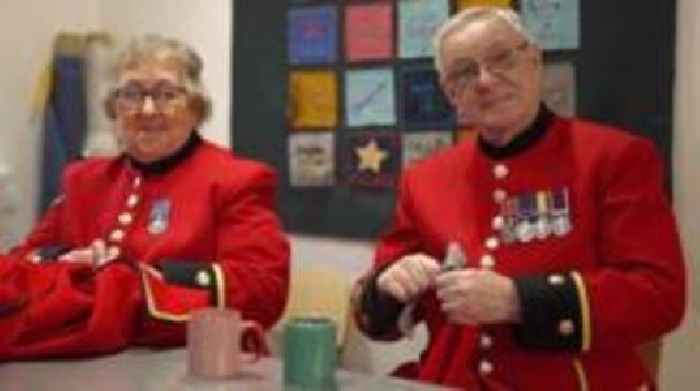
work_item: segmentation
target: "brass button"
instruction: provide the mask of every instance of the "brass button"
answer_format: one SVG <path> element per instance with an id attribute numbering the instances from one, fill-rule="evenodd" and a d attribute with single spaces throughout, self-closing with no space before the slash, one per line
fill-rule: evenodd
<path id="1" fill-rule="evenodd" d="M 493 173 L 495 178 L 498 179 L 503 179 L 507 177 L 509 173 L 509 170 L 507 166 L 501 163 L 497 164 L 493 167 Z"/>
<path id="2" fill-rule="evenodd" d="M 131 224 L 133 220 L 133 216 L 130 213 L 126 212 L 122 212 L 118 217 L 118 219 L 119 223 L 125 226 L 129 225 Z"/>
<path id="3" fill-rule="evenodd" d="M 123 239 L 125 235 L 124 231 L 121 229 L 116 229 L 111 232 L 109 236 L 109 240 L 113 242 L 121 242 Z"/>
<path id="4" fill-rule="evenodd" d="M 564 319 L 559 322 L 559 327 L 558 325 L 559 333 L 563 336 L 570 336 L 574 333 L 575 329 L 575 327 L 574 322 L 570 319 Z"/>
<path id="5" fill-rule="evenodd" d="M 506 191 L 502 189 L 495 189 L 493 193 L 493 198 L 495 202 L 500 204 L 506 200 L 508 196 Z"/>
<path id="6" fill-rule="evenodd" d="M 486 239 L 485 244 L 486 247 L 491 250 L 494 250 L 499 247 L 499 239 L 496 237 L 490 237 Z"/>
<path id="7" fill-rule="evenodd" d="M 479 373 L 483 376 L 489 375 L 493 372 L 494 368 L 492 363 L 486 360 L 482 360 L 479 364 Z"/>
<path id="8" fill-rule="evenodd" d="M 199 286 L 206 287 L 210 285 L 211 283 L 211 278 L 209 272 L 205 271 L 202 270 L 197 273 L 195 277 L 196 282 Z"/>
<path id="9" fill-rule="evenodd" d="M 133 188 L 137 188 L 141 186 L 142 182 L 142 178 L 140 177 L 135 177 L 132 182 L 132 186 Z"/>
<path id="10" fill-rule="evenodd" d="M 489 335 L 485 333 L 480 336 L 480 345 L 482 349 L 488 349 L 492 347 L 493 345 L 493 338 Z"/>
<path id="11" fill-rule="evenodd" d="M 140 200 L 138 195 L 136 194 L 130 194 L 128 198 L 127 199 L 127 207 L 129 208 L 133 208 L 138 204 L 139 200 Z"/>
<path id="12" fill-rule="evenodd" d="M 487 269 L 491 269 L 495 266 L 496 262 L 495 258 L 491 255 L 490 254 L 486 254 L 481 257 L 480 264 L 482 268 Z"/>
<path id="13" fill-rule="evenodd" d="M 553 274 L 548 276 L 548 281 L 550 285 L 562 285 L 565 281 L 565 277 L 560 274 Z"/>

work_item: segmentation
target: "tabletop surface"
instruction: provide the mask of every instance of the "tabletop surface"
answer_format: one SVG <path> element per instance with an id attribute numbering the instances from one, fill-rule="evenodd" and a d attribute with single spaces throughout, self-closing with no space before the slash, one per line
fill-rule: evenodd
<path id="1" fill-rule="evenodd" d="M 42 361 L 0 364 L 0 377 L 3 391 L 77 390 L 115 391 L 136 390 L 142 391 L 217 390 L 275 391 L 285 389 L 282 385 L 282 362 L 275 358 L 264 358 L 254 364 L 248 366 L 234 379 L 219 381 L 201 380 L 188 375 L 186 361 L 186 352 L 183 348 L 171 350 L 130 350 L 114 355 L 97 358 L 74 360 Z M 351 372 L 340 369 L 337 373 L 338 390 L 413 390 L 417 391 L 444 390 L 445 388 L 419 383 L 406 381 L 384 376 L 375 376 Z"/>

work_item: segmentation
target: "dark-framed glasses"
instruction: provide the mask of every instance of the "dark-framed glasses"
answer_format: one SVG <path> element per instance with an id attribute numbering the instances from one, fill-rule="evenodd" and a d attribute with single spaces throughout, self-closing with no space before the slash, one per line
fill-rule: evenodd
<path id="1" fill-rule="evenodd" d="M 166 83 L 162 83 L 150 88 L 146 88 L 137 84 L 127 84 L 114 90 L 114 92 L 118 105 L 122 108 L 129 111 L 136 111 L 141 110 L 147 97 L 151 99 L 158 110 L 166 110 L 183 103 L 188 91 L 184 87 Z"/>
<path id="2" fill-rule="evenodd" d="M 480 62 L 473 59 L 469 59 L 462 61 L 460 66 L 455 70 L 448 74 L 447 81 L 453 88 L 462 89 L 471 87 L 480 76 L 484 70 L 488 71 L 491 75 L 504 76 L 518 65 L 520 52 L 526 49 L 530 45 L 526 40 L 520 44 L 514 47 L 500 50 L 486 57 Z"/>

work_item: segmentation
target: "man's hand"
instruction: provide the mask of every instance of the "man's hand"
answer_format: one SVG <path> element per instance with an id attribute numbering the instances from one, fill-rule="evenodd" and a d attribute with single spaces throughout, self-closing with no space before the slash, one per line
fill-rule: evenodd
<path id="1" fill-rule="evenodd" d="M 503 275 L 490 271 L 470 268 L 462 270 L 443 273 L 436 278 L 437 296 L 441 303 L 441 308 L 451 323 L 473 325 L 503 323 L 516 323 L 520 321 L 520 307 L 514 283 L 511 279 Z"/>
<path id="2" fill-rule="evenodd" d="M 401 258 L 380 274 L 377 280 L 377 286 L 379 290 L 392 296 L 403 303 L 408 303 L 414 300 L 434 284 L 436 277 L 440 271 L 440 267 L 437 260 L 424 254 L 412 254 Z"/>

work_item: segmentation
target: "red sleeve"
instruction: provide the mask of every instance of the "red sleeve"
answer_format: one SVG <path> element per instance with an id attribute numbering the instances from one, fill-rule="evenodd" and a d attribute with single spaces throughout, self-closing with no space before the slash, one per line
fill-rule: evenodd
<path id="1" fill-rule="evenodd" d="M 686 305 L 685 270 L 680 242 L 674 217 L 664 193 L 662 165 L 651 144 L 641 140 L 635 142 L 612 159 L 610 166 L 603 174 L 605 191 L 601 195 L 602 217 L 600 223 L 601 267 L 581 271 L 581 294 L 587 296 L 590 302 L 591 344 L 605 346 L 618 346 L 622 343 L 636 344 L 656 337 L 677 327 L 682 319 Z"/>
<path id="2" fill-rule="evenodd" d="M 276 177 L 275 172 L 256 164 L 238 174 L 239 185 L 228 189 L 222 198 L 222 204 L 217 206 L 218 226 L 217 238 L 218 246 L 217 261 L 222 269 L 226 305 L 241 310 L 244 318 L 258 320 L 264 327 L 270 327 L 279 319 L 284 309 L 288 295 L 289 273 L 289 245 L 275 211 L 275 199 Z"/>

